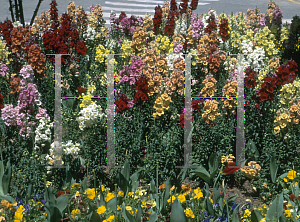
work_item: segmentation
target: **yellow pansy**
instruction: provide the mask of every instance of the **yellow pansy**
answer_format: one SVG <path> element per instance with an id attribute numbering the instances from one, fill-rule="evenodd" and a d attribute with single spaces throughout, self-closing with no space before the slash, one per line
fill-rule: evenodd
<path id="1" fill-rule="evenodd" d="M 106 212 L 106 207 L 104 206 L 100 206 L 97 210 L 97 212 L 99 215 L 105 212 Z"/>
<path id="2" fill-rule="evenodd" d="M 76 217 L 76 216 L 80 214 L 80 210 L 79 209 L 76 209 L 72 210 L 71 214 L 71 218 L 75 219 Z"/>
<path id="3" fill-rule="evenodd" d="M 95 197 L 95 190 L 93 187 L 92 189 L 88 188 L 89 189 L 85 189 L 87 190 L 83 193 L 86 194 L 87 194 L 89 199 L 94 199 Z"/>

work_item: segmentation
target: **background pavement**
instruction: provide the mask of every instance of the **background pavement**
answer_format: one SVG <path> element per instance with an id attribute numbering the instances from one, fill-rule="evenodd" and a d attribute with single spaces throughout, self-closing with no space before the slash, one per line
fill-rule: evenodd
<path id="1" fill-rule="evenodd" d="M 76 7 L 80 5 L 82 6 L 86 12 L 89 12 L 89 6 L 98 4 L 102 5 L 104 18 L 109 25 L 109 16 L 112 10 L 114 10 L 118 16 L 121 11 L 125 11 L 128 17 L 132 15 L 143 16 L 147 13 L 149 13 L 153 16 L 155 12 L 155 6 L 163 4 L 164 0 L 83 0 L 74 0 Z M 232 12 L 242 12 L 246 13 L 249 8 L 253 9 L 257 6 L 262 13 L 266 13 L 267 7 L 269 0 L 199 0 L 198 9 L 194 12 L 197 14 L 206 13 L 211 8 L 215 9 L 218 15 L 223 12 L 228 14 Z M 293 16 L 297 14 L 300 16 L 300 0 L 274 0 L 279 6 L 283 13 L 283 20 L 286 21 L 291 22 Z M 30 22 L 32 16 L 38 2 L 38 0 L 23 0 L 23 6 L 25 22 Z M 11 21 L 11 14 L 9 10 L 9 0 L 0 0 L 0 21 L 4 21 L 8 17 Z M 67 6 L 70 0 L 57 0 L 58 7 L 57 5 L 59 15 L 60 15 L 67 10 Z M 44 0 L 41 4 L 36 16 L 40 16 L 41 12 L 49 10 L 50 6 L 51 0 Z M 178 4 L 182 1 L 176 0 Z"/>

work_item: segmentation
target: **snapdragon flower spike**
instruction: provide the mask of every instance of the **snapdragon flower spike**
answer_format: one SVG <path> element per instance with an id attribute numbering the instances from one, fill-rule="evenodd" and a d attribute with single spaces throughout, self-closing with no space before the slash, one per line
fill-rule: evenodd
<path id="1" fill-rule="evenodd" d="M 236 164 L 236 162 L 232 162 L 228 163 L 228 164 L 223 171 L 219 172 L 224 175 L 228 175 L 232 174 L 240 169 L 241 169 L 240 164 Z M 239 167 L 231 168 L 230 169 L 230 165 L 231 167 L 233 166 L 237 166 Z"/>

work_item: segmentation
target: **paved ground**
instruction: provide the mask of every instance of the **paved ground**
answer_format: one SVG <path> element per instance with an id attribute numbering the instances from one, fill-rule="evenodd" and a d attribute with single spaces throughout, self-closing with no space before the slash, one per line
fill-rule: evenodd
<path id="1" fill-rule="evenodd" d="M 111 11 L 114 10 L 118 16 L 121 11 L 125 11 L 128 16 L 132 15 L 130 14 L 143 16 L 147 13 L 150 13 L 153 17 L 155 10 L 155 6 L 163 4 L 164 0 L 83 0 L 74 0 L 76 6 L 81 5 L 87 11 L 89 11 L 89 6 L 99 3 L 103 9 L 104 18 L 109 24 L 109 16 Z M 222 12 L 228 13 L 235 12 L 242 12 L 246 13 L 248 8 L 254 9 L 257 6 L 265 14 L 269 0 L 200 0 L 197 10 L 194 12 L 197 14 L 206 13 L 211 8 L 215 9 L 218 14 Z M 300 15 L 300 0 L 275 0 L 283 12 L 283 20 L 290 22 L 293 16 L 297 14 Z M 32 15 L 39 0 L 23 0 L 24 16 L 26 22 L 30 22 Z M 11 15 L 9 9 L 9 0 L 0 0 L 1 5 L 0 10 L 0 21 L 4 21 L 7 17 L 11 20 Z M 58 13 L 61 14 L 66 11 L 69 0 L 57 0 L 58 6 Z M 37 14 L 39 16 L 43 11 L 47 11 L 50 7 L 51 0 L 43 0 Z M 179 3 L 180 3 L 180 0 L 175 0 Z"/>

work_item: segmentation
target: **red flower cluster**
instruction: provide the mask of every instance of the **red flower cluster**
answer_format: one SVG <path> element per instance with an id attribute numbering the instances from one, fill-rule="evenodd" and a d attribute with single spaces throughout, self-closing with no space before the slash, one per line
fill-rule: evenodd
<path id="1" fill-rule="evenodd" d="M 265 77 L 264 80 L 263 84 L 261 85 L 261 89 L 258 91 L 256 95 L 252 96 L 252 99 L 259 101 L 261 103 L 262 103 L 268 100 L 273 101 L 274 97 L 274 88 L 276 87 L 274 78 L 269 77 Z"/>
<path id="2" fill-rule="evenodd" d="M 86 89 L 81 87 L 82 86 L 78 86 L 77 88 L 80 96 L 81 95 L 83 94 L 81 93 L 86 93 Z"/>
<path id="3" fill-rule="evenodd" d="M 201 107 L 200 107 L 199 102 L 203 103 L 201 104 L 203 105 L 204 102 L 204 99 L 195 99 L 197 100 L 193 100 L 191 103 L 192 105 L 192 109 L 197 112 L 200 111 Z M 202 107 L 203 109 L 203 106 L 202 105 Z"/>
<path id="4" fill-rule="evenodd" d="M 172 12 L 168 14 L 167 22 L 165 26 L 165 30 L 164 31 L 166 35 L 173 35 L 175 26 L 174 12 Z"/>
<path id="5" fill-rule="evenodd" d="M 254 88 L 252 87 L 256 86 L 255 76 L 257 75 L 257 72 L 250 68 L 247 68 L 245 71 L 245 84 L 246 88 Z"/>
<path id="6" fill-rule="evenodd" d="M 274 97 L 274 93 L 273 95 L 275 89 L 280 87 L 285 84 L 291 83 L 296 79 L 296 75 L 295 72 L 297 72 L 297 63 L 294 61 L 288 61 L 285 65 L 281 65 L 277 73 L 276 72 L 276 77 L 265 77 L 264 80 L 263 85 L 262 83 L 261 88 L 257 93 L 257 94 L 251 97 L 251 98 L 255 100 L 259 100 L 260 104 L 268 100 L 273 101 Z"/>
<path id="7" fill-rule="evenodd" d="M 76 49 L 77 54 L 82 55 L 86 55 L 87 49 L 84 42 L 79 40 L 79 34 L 76 25 L 71 23 L 71 17 L 67 14 L 63 14 L 61 20 L 61 24 L 59 28 L 56 21 L 57 18 L 56 3 L 52 1 L 51 6 L 51 12 L 52 12 L 51 16 L 52 26 L 51 25 L 52 30 L 46 31 L 43 35 L 43 43 L 46 50 L 52 50 L 56 54 L 68 54 L 72 49 Z M 65 60 L 62 56 L 62 64 L 65 64 Z M 54 57 L 51 57 L 50 60 L 54 62 Z"/>
<path id="8" fill-rule="evenodd" d="M 155 7 L 155 12 L 153 20 L 154 30 L 154 31 L 156 34 L 159 30 L 159 28 L 162 22 L 162 9 L 159 5 Z"/>
<path id="9" fill-rule="evenodd" d="M 58 21 L 58 12 L 57 14 L 58 9 L 56 8 L 57 4 L 56 1 L 52 1 L 50 4 L 50 19 L 52 24 L 51 25 L 51 29 L 56 30 L 58 27 L 59 26 Z"/>
<path id="10" fill-rule="evenodd" d="M 276 77 L 274 78 L 277 86 L 281 86 L 286 84 L 291 83 L 296 79 L 296 74 L 295 74 L 298 70 L 298 66 L 296 62 L 293 60 L 289 60 L 285 65 L 281 65 L 279 68 L 278 72 L 276 73 Z"/>
<path id="11" fill-rule="evenodd" d="M 192 0 L 191 4 L 190 5 L 190 9 L 192 10 L 196 10 L 198 5 L 198 0 Z"/>
<path id="12" fill-rule="evenodd" d="M 3 107 L 3 98 L 4 98 L 0 93 L 0 111 Z M 0 90 L 0 92 L 1 92 L 1 91 Z"/>
<path id="13" fill-rule="evenodd" d="M 128 97 L 124 94 L 122 94 L 119 99 L 116 100 L 116 104 L 117 108 L 115 111 L 117 113 L 122 112 L 120 111 L 128 110 L 128 111 L 130 110 L 128 106 L 128 101 L 129 101 Z"/>
<path id="14" fill-rule="evenodd" d="M 206 28 L 203 30 L 207 33 L 208 33 L 209 36 L 212 32 L 217 30 L 216 20 L 214 15 L 212 14 L 211 14 L 208 20 L 208 24 Z"/>
<path id="15" fill-rule="evenodd" d="M 142 102 L 143 101 L 147 101 L 148 100 L 148 96 L 147 94 L 151 91 L 148 89 L 148 85 L 146 81 L 146 78 L 142 77 L 136 82 L 137 87 L 136 85 L 135 90 L 138 90 L 135 95 L 134 99 L 134 103 L 137 103 L 141 97 Z"/>
<path id="16" fill-rule="evenodd" d="M 12 44 L 12 40 L 10 34 L 13 28 L 14 28 L 12 22 L 13 21 L 7 20 L 5 21 L 0 23 L 0 32 L 2 35 L 8 46 L 10 46 Z"/>
<path id="17" fill-rule="evenodd" d="M 187 12 L 188 2 L 190 0 L 181 0 L 181 2 L 179 6 L 180 12 L 182 14 Z"/>
<path id="18" fill-rule="evenodd" d="M 70 194 L 70 190 L 68 189 L 67 188 L 65 192 L 63 191 L 58 191 L 57 194 L 57 198 L 62 195 L 66 194 Z"/>
<path id="19" fill-rule="evenodd" d="M 220 26 L 219 24 L 220 31 L 219 29 L 219 34 L 224 42 L 230 38 L 230 36 L 228 32 L 229 30 L 228 24 L 228 20 L 225 18 L 224 17 L 221 21 Z"/>
<path id="20" fill-rule="evenodd" d="M 179 12 L 177 6 L 177 4 L 175 0 L 171 0 L 170 6 L 170 10 L 169 13 L 173 13 L 174 16 L 178 17 L 179 16 Z"/>

